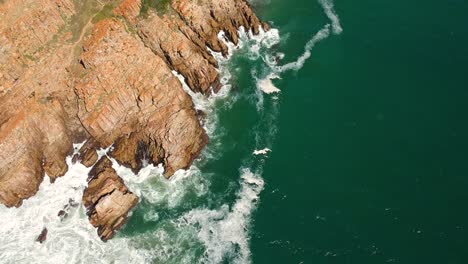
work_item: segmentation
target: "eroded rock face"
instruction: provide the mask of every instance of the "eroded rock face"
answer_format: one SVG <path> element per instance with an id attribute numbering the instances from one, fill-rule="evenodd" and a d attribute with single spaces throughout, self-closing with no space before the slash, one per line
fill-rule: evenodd
<path id="1" fill-rule="evenodd" d="M 136 171 L 141 168 L 141 159 L 145 157 L 149 162 L 158 163 L 163 162 L 165 166 L 165 174 L 171 176 L 177 169 L 186 168 L 207 142 L 207 137 L 198 120 L 190 96 L 184 91 L 180 82 L 173 74 L 165 62 L 125 30 L 125 26 L 120 21 L 113 19 L 100 21 L 96 26 L 91 36 L 84 45 L 84 51 L 81 57 L 81 63 L 86 67 L 86 75 L 78 81 L 76 88 L 79 104 L 79 111 L 78 115 L 83 125 L 93 138 L 103 146 L 107 147 L 116 142 L 115 150 L 110 154 L 120 162 L 130 167 Z M 146 157 L 140 154 L 147 153 Z"/>
<path id="2" fill-rule="evenodd" d="M 92 225 L 98 228 L 97 232 L 102 241 L 106 241 L 114 236 L 116 230 L 120 229 L 127 222 L 127 216 L 131 209 L 135 207 L 139 200 L 137 196 L 128 190 L 123 181 L 116 173 L 112 167 L 112 163 L 107 157 L 103 157 L 93 168 L 90 172 L 88 186 L 85 190 L 83 196 L 83 203 L 87 210 L 90 222 Z"/>
<path id="3" fill-rule="evenodd" d="M 216 93 L 219 90 L 220 86 L 216 60 L 212 57 L 205 45 L 199 46 L 183 33 L 190 30 L 177 15 L 164 15 L 162 18 L 153 13 L 149 18 L 139 23 L 138 28 L 138 34 L 146 45 L 156 54 L 163 59 L 171 68 L 184 76 L 188 85 L 193 91 L 208 94 L 211 92 L 211 86 Z M 198 42 L 202 43 L 200 39 Z"/>
<path id="4" fill-rule="evenodd" d="M 129 192 L 110 166 L 107 158 L 97 161 L 96 149 L 113 147 L 108 155 L 137 172 L 146 163 L 163 163 L 166 177 L 170 177 L 176 170 L 188 168 L 207 143 L 208 138 L 200 123 L 192 101 L 172 71 L 180 73 L 193 91 L 209 95 L 220 88 L 217 62 L 208 49 L 227 54 L 228 48 L 218 37 L 219 31 L 224 31 L 228 40 L 238 43 L 237 29 L 242 26 L 257 34 L 260 26 L 269 27 L 256 17 L 246 0 L 173 0 L 165 15 L 152 10 L 145 16 L 140 15 L 142 0 L 75 1 L 71 0 L 2 0 L 0 5 L 0 203 L 9 207 L 21 205 L 23 200 L 35 195 L 46 173 L 52 182 L 69 170 L 64 158 L 72 153 L 72 143 L 87 141 L 80 153 L 72 159 L 93 167 L 89 187 L 86 191 L 83 200 L 90 213 L 90 222 L 99 228 L 99 234 L 103 240 L 111 238 L 114 231 L 124 223 L 128 212 L 137 202 L 138 198 Z M 111 12 L 107 11 L 110 6 L 117 6 Z"/>
<path id="5" fill-rule="evenodd" d="M 39 185 L 42 181 L 44 172 L 50 176 L 51 181 L 62 175 L 68 170 L 64 158 L 71 151 L 73 120 L 64 109 L 64 105 L 68 104 L 68 95 L 67 82 L 69 76 L 64 66 L 73 59 L 70 53 L 47 46 L 59 29 L 74 12 L 72 1 L 37 1 L 15 0 L 5 2 L 0 8 L 0 168 L 0 202 L 8 206 L 20 206 L 23 199 L 29 198 L 37 192 Z M 37 58 L 43 56 L 42 61 Z M 50 53 L 45 52 L 55 50 Z"/>
<path id="6" fill-rule="evenodd" d="M 172 0 L 172 7 L 176 10 L 186 23 L 200 39 L 204 40 L 207 46 L 211 48 L 213 51 L 220 52 L 226 55 L 228 51 L 227 47 L 223 42 L 218 39 L 218 33 L 223 30 L 227 38 L 237 45 L 239 36 L 237 30 L 242 26 L 247 30 L 252 30 L 253 34 L 258 34 L 261 25 L 267 31 L 269 28 L 268 24 L 261 22 L 255 14 L 249 4 L 246 0 L 199 0 L 195 1 L 189 0 Z"/>
<path id="7" fill-rule="evenodd" d="M 27 105 L 28 109 L 23 109 L 13 116 L 1 127 L 0 136 L 0 165 L 2 169 L 0 171 L 0 202 L 8 206 L 17 206 L 21 205 L 23 199 L 29 198 L 36 193 L 43 178 L 44 170 L 52 181 L 61 176 L 67 171 L 68 167 L 63 158 L 71 152 L 70 147 L 72 143 L 71 138 L 65 124 L 66 123 L 60 103 L 53 101 L 41 103 L 32 102 Z M 30 114 L 28 111 L 34 111 Z"/>

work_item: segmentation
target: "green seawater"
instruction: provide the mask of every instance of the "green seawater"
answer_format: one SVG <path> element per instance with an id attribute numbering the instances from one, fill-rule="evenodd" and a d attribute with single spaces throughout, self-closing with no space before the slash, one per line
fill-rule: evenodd
<path id="1" fill-rule="evenodd" d="M 157 176 L 142 184 L 142 202 L 119 237 L 134 239 L 131 246 L 145 251 L 154 263 L 411 263 L 468 263 L 468 18 L 468 2 L 462 0 L 430 1 L 374 0 L 351 1 L 335 0 L 334 5 L 343 30 L 342 34 L 333 34 L 316 44 L 301 69 L 283 72 L 273 83 L 282 91 L 278 94 L 264 94 L 258 90 L 258 81 L 272 71 L 263 60 L 266 54 L 285 53 L 279 65 L 294 61 L 304 53 L 304 46 L 318 31 L 331 22 L 319 2 L 302 0 L 272 0 L 252 2 L 260 17 L 279 29 L 281 40 L 277 45 L 261 48 L 258 57 L 252 55 L 251 46 L 246 43 L 225 66 L 231 74 L 229 94 L 214 103 L 210 144 L 195 165 L 196 171 L 171 183 Z M 253 151 L 268 147 L 273 151 L 265 155 L 252 155 Z"/>

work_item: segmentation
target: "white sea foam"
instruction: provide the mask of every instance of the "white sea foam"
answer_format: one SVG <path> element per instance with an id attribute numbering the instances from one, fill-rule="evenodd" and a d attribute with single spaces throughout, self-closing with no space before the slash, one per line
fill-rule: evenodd
<path id="1" fill-rule="evenodd" d="M 259 196 L 264 187 L 264 182 L 260 175 L 247 169 L 241 171 L 241 186 L 234 204 L 225 204 L 217 209 L 196 208 L 175 219 L 166 219 L 158 211 L 157 207 L 174 208 L 187 202 L 187 192 L 197 196 L 209 194 L 210 179 L 195 166 L 187 170 L 179 170 L 170 180 L 164 179 L 162 166 L 147 165 L 137 175 L 113 161 L 113 166 L 131 190 L 153 206 L 143 213 L 143 221 L 159 223 L 157 228 L 141 234 L 135 234 L 130 237 L 118 236 L 104 244 L 98 237 L 94 228 L 90 225 L 81 202 L 83 191 L 87 184 L 87 176 L 90 169 L 80 164 L 72 164 L 68 156 L 69 171 L 52 185 L 46 176 L 37 195 L 25 201 L 21 208 L 7 208 L 0 206 L 0 262 L 11 263 L 151 263 L 156 260 L 162 263 L 192 263 L 196 262 L 219 263 L 226 259 L 236 263 L 250 263 L 249 235 L 251 215 L 258 202 Z M 227 66 L 229 58 L 236 50 L 245 48 L 247 57 L 253 60 L 262 58 L 272 70 L 264 75 L 271 83 L 262 83 L 262 78 L 257 78 L 261 94 L 261 86 L 269 86 L 268 91 L 279 89 L 270 81 L 279 77 L 283 70 L 298 70 L 310 55 L 310 51 L 317 42 L 324 39 L 316 36 L 306 45 L 306 52 L 292 64 L 278 66 L 276 57 L 281 60 L 285 54 L 270 55 L 269 50 L 280 41 L 278 29 L 272 29 L 265 33 L 261 28 L 259 35 L 255 36 L 251 33 L 239 28 L 241 37 L 238 46 L 228 43 L 229 55 L 226 59 L 219 53 L 212 53 L 219 62 L 222 90 L 211 98 L 191 92 L 180 74 L 174 72 L 184 86 L 185 91 L 192 97 L 196 108 L 206 112 L 209 120 L 205 124 L 205 128 L 212 139 L 221 132 L 216 127 L 217 118 L 213 103 L 220 98 L 225 98 L 229 95 L 231 74 Z M 330 20 L 333 33 L 338 35 L 342 30 L 331 1 L 319 0 Z M 256 146 L 270 146 L 268 139 L 261 131 L 255 131 Z M 67 217 L 62 219 L 56 215 L 69 203 L 70 198 L 80 205 L 66 207 Z M 47 240 L 41 245 L 35 240 L 45 226 L 48 230 Z M 200 245 L 206 250 L 201 261 L 196 256 Z M 99 157 L 105 155 L 111 147 L 98 151 Z M 270 130 L 268 137 L 273 137 L 276 132 L 275 127 Z M 257 150 L 259 155 L 268 152 L 268 149 Z M 271 115 L 276 115 L 277 108 L 273 107 Z M 225 41 L 222 31 L 218 37 Z M 74 144 L 76 152 L 82 147 Z"/>
<path id="2" fill-rule="evenodd" d="M 274 71 L 279 73 L 291 70 L 299 71 L 302 68 L 306 60 L 310 58 L 312 50 L 317 43 L 329 37 L 330 33 L 337 35 L 341 34 L 343 30 L 340 22 L 339 18 L 334 9 L 334 4 L 332 0 L 319 0 L 320 5 L 321 5 L 331 22 L 331 26 L 332 30 L 330 30 L 330 24 L 327 24 L 309 40 L 306 44 L 304 49 L 304 53 L 295 61 L 281 66 L 276 66 L 276 63 L 272 63 L 268 64 L 273 68 Z"/>
<path id="3" fill-rule="evenodd" d="M 294 61 L 281 66 L 277 65 L 279 60 L 284 59 L 284 54 L 280 53 L 275 56 L 268 54 L 264 57 L 264 61 L 271 69 L 273 73 L 266 74 L 263 78 L 259 78 L 257 82 L 257 87 L 266 93 L 276 93 L 281 90 L 275 86 L 271 80 L 274 78 L 280 78 L 281 73 L 292 70 L 297 71 L 301 69 L 306 61 L 311 57 L 313 49 L 317 43 L 329 37 L 330 33 L 337 35 L 341 34 L 343 30 L 339 18 L 334 9 L 334 4 L 332 0 L 319 0 L 319 2 L 327 16 L 331 20 L 331 25 L 327 24 L 307 42 L 304 48 L 304 53 Z M 271 39 L 272 43 L 277 43 L 276 37 Z M 273 35 L 278 35 L 279 40 L 279 35 L 276 31 Z"/>
<path id="4" fill-rule="evenodd" d="M 163 175 L 164 169 L 161 163 L 157 166 L 149 165 L 143 168 L 135 175 L 132 170 L 121 165 L 118 162 L 111 158 L 113 166 L 117 173 L 124 181 L 128 188 L 138 196 L 145 199 L 148 202 L 154 205 L 165 206 L 169 208 L 174 208 L 180 205 L 185 199 L 187 195 L 192 194 L 199 197 L 206 194 L 210 185 L 207 176 L 202 177 L 201 172 L 196 165 L 192 165 L 189 169 L 176 171 L 174 175 L 168 179 Z"/>
<path id="5" fill-rule="evenodd" d="M 327 16 L 330 20 L 332 24 L 333 33 L 337 35 L 342 33 L 343 30 L 340 22 L 339 18 L 334 9 L 334 4 L 332 0 L 319 0 L 319 2 L 324 10 Z"/>
<path id="6" fill-rule="evenodd" d="M 263 148 L 265 149 L 258 150 L 254 150 L 253 153 L 255 155 L 265 155 L 269 153 L 270 151 L 271 153 L 271 149 L 267 148 Z"/>
<path id="7" fill-rule="evenodd" d="M 200 110 L 206 114 L 206 119 L 203 126 L 208 135 L 211 136 L 213 135 L 216 128 L 217 118 L 214 107 L 217 100 L 222 99 L 227 97 L 231 88 L 229 81 L 231 77 L 230 73 L 226 69 L 223 74 L 221 79 L 220 79 L 222 86 L 218 93 L 214 93 L 210 96 L 206 96 L 200 93 L 193 92 L 187 84 L 184 77 L 179 73 L 173 70 L 172 72 L 180 81 L 185 92 L 190 95 L 195 106 L 195 110 Z"/>
<path id="8" fill-rule="evenodd" d="M 279 75 L 275 73 L 271 73 L 263 79 L 257 81 L 257 85 L 264 93 L 268 94 L 277 93 L 281 92 L 281 90 L 273 84 L 272 80 L 275 79 L 279 79 L 280 77 Z"/>
<path id="9" fill-rule="evenodd" d="M 198 238 L 202 241 L 206 249 L 203 262 L 210 263 L 220 263 L 227 258 L 231 258 L 233 263 L 250 263 L 249 232 L 251 215 L 256 206 L 260 194 L 264 187 L 264 181 L 259 175 L 252 172 L 248 169 L 241 169 L 241 188 L 238 193 L 238 197 L 231 209 L 227 203 L 217 210 L 201 209 L 195 209 L 190 211 L 181 218 L 182 225 L 189 225 L 196 230 Z"/>
<path id="10" fill-rule="evenodd" d="M 116 238 L 104 244 L 98 237 L 95 229 L 90 225 L 84 208 L 81 203 L 83 191 L 87 184 L 87 177 L 90 169 L 80 164 L 71 164 L 71 157 L 67 157 L 69 169 L 65 176 L 59 178 L 52 184 L 46 176 L 36 195 L 25 201 L 20 208 L 7 208 L 1 205 L 0 210 L 0 262 L 5 263 L 108 263 L 112 262 L 119 263 L 141 263 L 145 261 L 143 253 L 129 245 L 128 239 Z M 44 227 L 48 229 L 47 239 L 41 244 L 35 241 Z M 67 211 L 67 216 L 62 219 L 58 214 L 60 210 Z M 73 205 L 69 205 L 71 200 Z"/>
<path id="11" fill-rule="evenodd" d="M 176 71 L 171 71 L 180 81 L 185 92 L 190 95 L 195 106 L 195 109 L 203 111 L 206 115 L 207 118 L 203 125 L 205 130 L 210 137 L 212 137 L 216 128 L 217 122 L 217 116 L 215 110 L 215 103 L 219 100 L 227 98 L 232 87 L 230 81 L 232 76 L 228 66 L 229 61 L 235 51 L 239 49 L 244 44 L 240 40 L 237 46 L 232 43 L 227 41 L 224 32 L 220 31 L 218 34 L 218 38 L 228 47 L 228 53 L 225 58 L 221 53 L 212 50 L 208 48 L 209 51 L 218 63 L 218 71 L 220 78 L 221 87 L 217 93 L 212 92 L 209 97 L 200 93 L 192 91 L 186 82 L 184 76 Z M 225 105 L 229 105 L 228 101 Z M 241 32 L 242 28 L 238 30 Z"/>
<path id="12" fill-rule="evenodd" d="M 313 37 L 313 38 L 308 41 L 305 46 L 305 50 L 303 54 L 295 61 L 281 66 L 275 66 L 274 69 L 277 72 L 284 72 L 289 70 L 293 70 L 297 71 L 301 69 L 308 58 L 310 58 L 312 50 L 317 43 L 325 39 L 329 36 L 330 32 L 330 26 L 331 25 L 327 24 L 317 33 Z"/>

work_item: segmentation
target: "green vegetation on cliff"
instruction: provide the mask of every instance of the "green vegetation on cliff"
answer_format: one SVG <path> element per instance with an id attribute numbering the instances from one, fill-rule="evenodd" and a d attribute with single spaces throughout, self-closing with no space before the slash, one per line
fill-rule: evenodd
<path id="1" fill-rule="evenodd" d="M 172 0 L 143 0 L 142 3 L 142 7 L 140 13 L 140 15 L 145 16 L 147 15 L 149 10 L 151 9 L 156 10 L 156 12 L 160 15 L 166 13 L 170 7 Z"/>

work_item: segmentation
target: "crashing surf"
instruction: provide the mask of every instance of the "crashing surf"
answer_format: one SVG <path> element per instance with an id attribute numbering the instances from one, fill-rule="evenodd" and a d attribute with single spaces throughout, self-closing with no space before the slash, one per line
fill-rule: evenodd
<path id="1" fill-rule="evenodd" d="M 216 263 L 227 261 L 238 263 L 251 263 L 250 235 L 252 213 L 258 205 L 261 193 L 265 185 L 260 164 L 269 152 L 276 134 L 276 122 L 279 102 L 273 97 L 266 103 L 262 94 L 277 94 L 281 90 L 272 82 L 288 70 L 299 71 L 310 57 L 314 45 L 333 34 L 339 34 L 343 31 L 331 0 L 318 0 L 332 24 L 326 24 L 306 45 L 304 53 L 295 61 L 282 65 L 277 65 L 284 57 L 283 53 L 272 53 L 273 47 L 282 41 L 278 30 L 273 28 L 268 31 L 260 30 L 260 34 L 255 36 L 243 28 L 239 29 L 239 45 L 226 42 L 230 56 L 225 58 L 220 54 L 211 52 L 219 62 L 222 87 L 220 92 L 209 97 L 191 91 L 180 74 L 172 72 L 181 82 L 185 90 L 192 98 L 196 109 L 206 113 L 204 127 L 212 141 L 200 158 L 188 170 L 180 170 L 169 180 L 164 177 L 162 165 L 146 165 L 136 176 L 132 171 L 113 160 L 113 167 L 129 188 L 143 200 L 145 208 L 142 218 L 146 224 L 152 224 L 153 229 L 131 235 L 121 234 L 106 243 L 102 243 L 95 230 L 89 223 L 81 199 L 90 169 L 79 163 L 73 164 L 71 157 L 67 157 L 68 173 L 51 184 L 46 176 L 37 195 L 25 201 L 21 208 L 10 209 L 0 206 L 0 233 L 4 234 L 0 240 L 0 255 L 5 262 L 26 263 L 36 262 L 45 263 L 147 263 L 155 261 L 167 263 L 191 263 L 195 262 Z M 230 57 L 240 52 L 252 61 L 262 60 L 267 67 L 263 70 L 251 71 L 259 92 L 253 92 L 258 101 L 257 108 L 262 119 L 261 123 L 252 129 L 256 141 L 251 151 L 255 157 L 246 157 L 247 165 L 240 169 L 239 188 L 232 203 L 224 202 L 212 209 L 203 204 L 170 216 L 162 214 L 158 208 L 177 211 L 191 197 L 209 197 L 212 178 L 217 175 L 210 175 L 200 170 L 198 165 L 205 159 L 213 159 L 220 145 L 217 138 L 225 132 L 219 127 L 216 102 L 223 100 L 223 107 L 229 107 L 238 99 L 230 95 L 232 77 L 229 66 Z M 49 230 L 46 240 L 42 245 L 34 241 L 44 227 Z M 263 106 L 267 103 L 272 105 L 270 112 L 263 112 Z M 66 217 L 58 217 L 59 212 L 65 208 Z M 224 32 L 219 33 L 219 38 L 225 42 Z M 101 150 L 99 156 L 106 155 L 107 150 Z M 76 144 L 75 152 L 81 147 Z"/>

